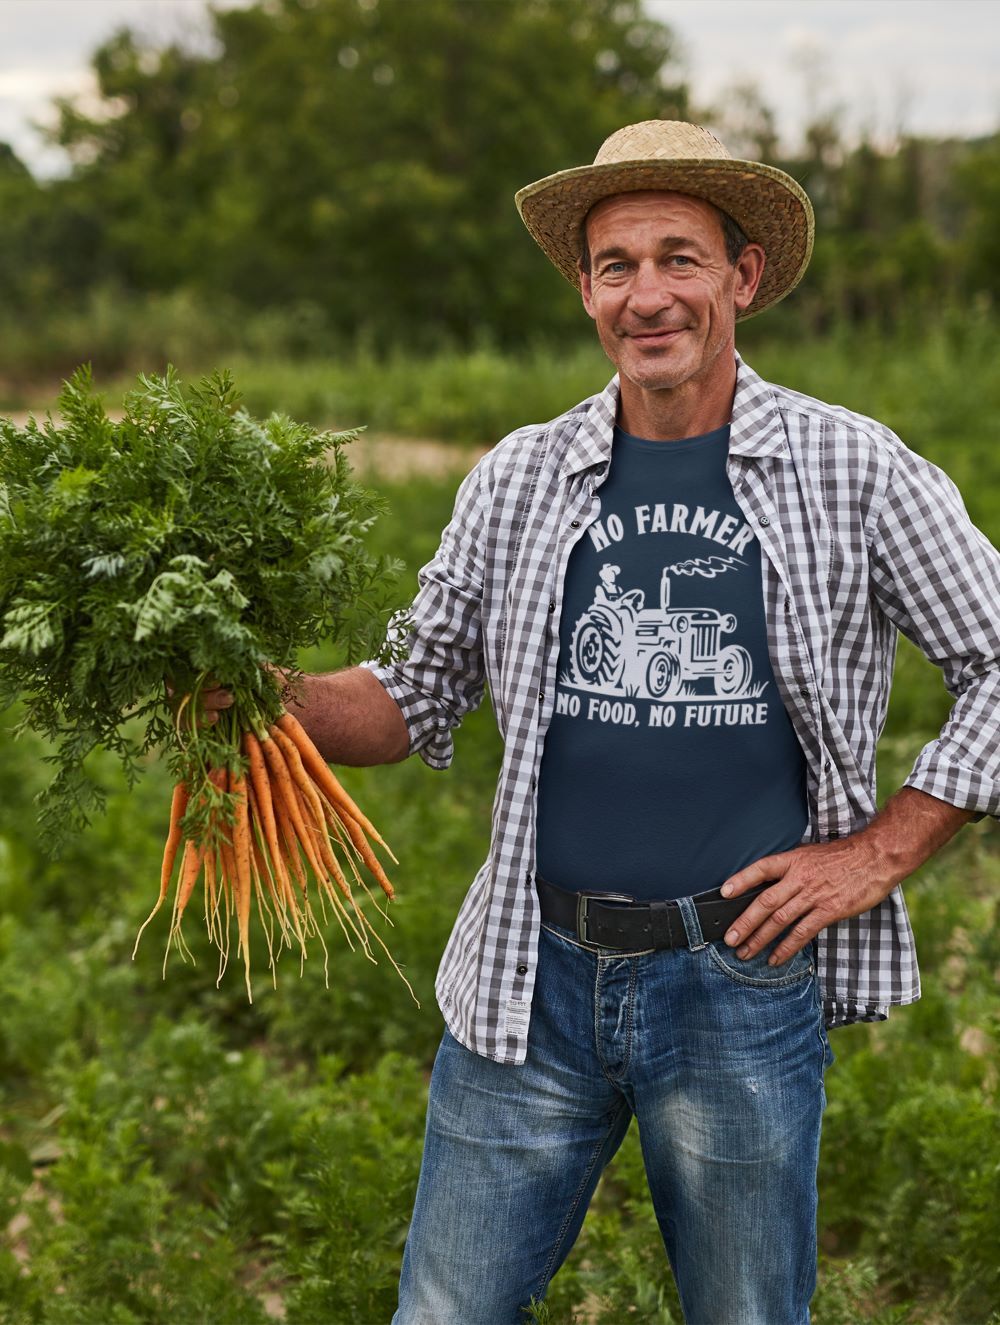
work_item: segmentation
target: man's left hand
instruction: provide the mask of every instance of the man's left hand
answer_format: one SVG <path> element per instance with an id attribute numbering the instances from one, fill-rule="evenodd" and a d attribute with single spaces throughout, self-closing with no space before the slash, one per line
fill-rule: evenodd
<path id="1" fill-rule="evenodd" d="M 726 934 L 725 941 L 736 949 L 739 957 L 747 960 L 785 931 L 789 930 L 768 960 L 774 966 L 788 960 L 831 923 L 867 911 L 883 899 L 899 881 L 895 873 L 861 833 L 838 841 L 806 846 L 764 857 L 731 876 L 722 887 L 724 895 L 735 897 L 767 881 L 774 885 L 753 899 Z"/>

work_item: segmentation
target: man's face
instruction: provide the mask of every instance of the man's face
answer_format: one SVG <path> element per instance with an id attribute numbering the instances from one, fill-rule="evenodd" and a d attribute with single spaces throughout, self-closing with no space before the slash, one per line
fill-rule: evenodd
<path id="1" fill-rule="evenodd" d="M 724 362 L 731 369 L 736 311 L 750 305 L 763 269 L 763 252 L 758 245 L 749 245 L 735 267 L 728 261 L 719 214 L 709 203 L 685 194 L 653 191 L 617 195 L 597 203 L 586 219 L 591 259 L 591 273 L 581 273 L 581 290 L 586 311 L 594 319 L 603 348 L 623 378 L 643 390 L 673 389 L 688 381 L 710 377 L 714 366 Z"/>

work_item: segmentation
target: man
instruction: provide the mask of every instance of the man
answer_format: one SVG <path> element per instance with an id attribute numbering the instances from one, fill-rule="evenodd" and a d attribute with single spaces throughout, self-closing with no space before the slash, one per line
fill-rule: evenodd
<path id="1" fill-rule="evenodd" d="M 423 1164 L 394 1325 L 509 1325 L 544 1291 L 574 1242 L 598 1179 L 636 1114 L 651 1192 L 687 1320 L 702 1325 L 794 1325 L 806 1321 L 815 1279 L 815 1183 L 829 1026 L 879 1018 L 919 995 L 912 936 L 898 884 L 972 817 L 1000 812 L 998 745 L 1000 557 L 970 524 L 953 484 L 879 424 L 762 381 L 735 355 L 735 323 L 782 299 L 805 272 L 812 244 L 812 207 L 793 179 L 760 163 L 735 161 L 704 128 L 655 120 L 613 134 L 592 166 L 564 171 L 521 190 L 516 201 L 532 236 L 580 293 L 617 375 L 606 390 L 548 424 L 524 427 L 496 447 L 464 481 L 437 554 L 422 572 L 407 663 L 305 679 L 299 714 L 329 759 L 365 765 L 418 753 L 435 768 L 449 763 L 452 730 L 489 684 L 505 745 L 489 857 L 473 881 L 442 959 L 436 992 L 447 1025 L 432 1076 Z M 906 784 L 876 815 L 873 758 L 886 707 L 897 628 L 940 664 L 957 702 L 940 737 L 923 750 Z M 622 594 L 602 593 L 611 556 Z"/>

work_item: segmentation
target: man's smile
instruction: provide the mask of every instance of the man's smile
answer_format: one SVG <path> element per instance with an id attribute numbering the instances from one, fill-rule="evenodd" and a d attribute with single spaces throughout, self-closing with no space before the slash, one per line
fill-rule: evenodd
<path id="1" fill-rule="evenodd" d="M 689 328 L 680 326 L 679 328 L 665 328 L 628 331 L 623 332 L 624 337 L 633 341 L 645 348 L 656 348 L 669 345 L 681 334 Z"/>

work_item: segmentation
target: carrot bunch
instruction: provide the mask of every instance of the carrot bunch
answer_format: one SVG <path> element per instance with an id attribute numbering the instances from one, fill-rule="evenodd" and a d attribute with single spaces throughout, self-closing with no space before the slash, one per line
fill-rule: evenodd
<path id="1" fill-rule="evenodd" d="M 339 782 L 296 718 L 285 709 L 275 722 L 234 731 L 241 756 L 225 766 L 206 770 L 195 797 L 184 780 L 174 786 L 157 902 L 137 934 L 133 959 L 143 932 L 166 900 L 177 877 L 163 969 L 174 946 L 184 959 L 191 955 L 180 925 L 200 879 L 203 883 L 207 932 L 219 953 L 219 982 L 228 964 L 233 918 L 236 923 L 238 961 L 242 957 L 247 994 L 252 1003 L 250 963 L 250 918 L 255 903 L 267 943 L 272 980 L 282 947 L 297 947 L 304 964 L 310 937 L 319 940 L 328 974 L 328 952 L 314 907 L 317 902 L 323 922 L 329 905 L 353 951 L 356 942 L 373 963 L 372 938 L 381 946 L 415 998 L 413 990 L 354 895 L 352 881 L 373 896 L 360 870 L 368 871 L 390 901 L 394 890 L 372 846 L 374 841 L 398 864 L 384 840 Z"/>

